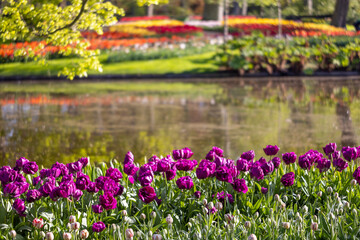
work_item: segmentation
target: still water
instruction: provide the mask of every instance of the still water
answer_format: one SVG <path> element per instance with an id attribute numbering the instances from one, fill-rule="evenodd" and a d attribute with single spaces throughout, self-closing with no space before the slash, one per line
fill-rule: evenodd
<path id="1" fill-rule="evenodd" d="M 54 161 L 64 162 L 74 161 L 83 156 L 89 156 L 92 162 L 108 161 L 113 158 L 122 160 L 127 151 L 132 151 L 137 161 L 141 162 L 152 154 L 163 155 L 169 154 L 171 150 L 188 146 L 193 150 L 195 159 L 202 159 L 212 146 L 223 147 L 226 157 L 236 158 L 244 151 L 255 149 L 258 158 L 263 155 L 262 148 L 269 144 L 277 144 L 280 148 L 280 152 L 293 151 L 300 154 L 310 149 L 319 149 L 329 142 L 336 142 L 339 146 L 360 145 L 360 79 L 343 78 L 331 79 L 263 79 L 236 79 L 188 80 L 184 83 L 174 81 L 168 82 L 154 81 L 130 82 L 72 82 L 4 83 L 0 85 L 0 164 L 13 164 L 16 159 L 22 156 L 49 167 Z"/>

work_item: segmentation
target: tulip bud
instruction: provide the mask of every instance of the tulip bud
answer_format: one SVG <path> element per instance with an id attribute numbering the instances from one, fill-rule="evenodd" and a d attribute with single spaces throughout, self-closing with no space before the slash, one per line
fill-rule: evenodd
<path id="1" fill-rule="evenodd" d="M 71 223 L 71 229 L 74 230 L 78 230 L 80 227 L 80 223 L 78 222 L 73 222 L 75 223 Z"/>
<path id="2" fill-rule="evenodd" d="M 335 215 L 332 213 L 330 213 L 329 216 L 330 220 L 334 220 L 335 219 Z"/>
<path id="3" fill-rule="evenodd" d="M 54 240 L 54 234 L 51 232 L 47 232 L 45 237 L 46 239 L 47 240 Z"/>
<path id="4" fill-rule="evenodd" d="M 322 198 L 320 197 L 322 197 L 322 191 L 320 191 L 317 193 L 318 197 Z"/>
<path id="5" fill-rule="evenodd" d="M 351 207 L 350 206 L 350 203 L 346 201 L 344 203 L 344 207 L 347 208 Z"/>
<path id="6" fill-rule="evenodd" d="M 277 194 L 275 194 L 274 199 L 275 201 L 279 201 L 280 199 L 279 195 Z M 251 235 L 250 234 L 250 236 L 251 236 Z"/>
<path id="7" fill-rule="evenodd" d="M 166 217 L 166 220 L 167 224 L 171 225 L 173 223 L 173 219 L 170 214 Z"/>
<path id="8" fill-rule="evenodd" d="M 162 236 L 159 234 L 154 234 L 152 238 L 152 240 L 162 240 Z"/>
<path id="9" fill-rule="evenodd" d="M 148 235 L 149 237 L 153 236 L 153 232 L 150 230 L 149 229 Z"/>
<path id="10" fill-rule="evenodd" d="M 125 237 L 128 239 L 132 239 L 134 235 L 134 233 L 133 229 L 129 228 L 130 229 L 126 229 L 125 233 Z"/>
<path id="11" fill-rule="evenodd" d="M 299 194 L 297 194 L 296 197 L 297 200 L 300 200 L 301 199 L 301 195 Z"/>
<path id="12" fill-rule="evenodd" d="M 35 218 L 32 223 L 34 227 L 39 229 L 43 227 L 44 223 L 43 219 L 41 217 L 40 219 L 36 218 Z"/>
<path id="13" fill-rule="evenodd" d="M 357 182 L 355 179 L 352 179 L 350 183 L 351 183 L 352 186 L 355 186 Z"/>
<path id="14" fill-rule="evenodd" d="M 282 225 L 283 228 L 288 229 L 290 228 L 290 223 L 288 222 L 283 222 Z"/>
<path id="15" fill-rule="evenodd" d="M 335 199 L 336 198 L 340 197 L 339 196 L 339 195 L 336 191 L 334 194 Z"/>
<path id="16" fill-rule="evenodd" d="M 222 210 L 223 208 L 223 204 L 221 202 L 217 202 L 215 205 L 215 208 L 219 210 Z"/>
<path id="17" fill-rule="evenodd" d="M 9 233 L 11 238 L 15 239 L 15 238 L 17 234 L 15 230 L 11 230 Z"/>
<path id="18" fill-rule="evenodd" d="M 298 215 L 297 220 L 299 223 L 302 222 L 302 218 L 303 217 L 299 216 Z"/>
<path id="19" fill-rule="evenodd" d="M 125 223 L 129 222 L 130 219 L 128 218 L 130 217 L 124 216 L 124 222 L 127 222 Z"/>
<path id="20" fill-rule="evenodd" d="M 251 226 L 251 222 L 250 221 L 246 221 L 244 225 L 245 225 L 245 228 L 249 229 Z"/>
<path id="21" fill-rule="evenodd" d="M 254 217 L 256 220 L 259 216 L 259 213 L 257 212 L 255 212 Z"/>
<path id="22" fill-rule="evenodd" d="M 251 234 L 248 238 L 248 240 L 257 240 L 257 238 L 255 234 Z"/>
<path id="23" fill-rule="evenodd" d="M 332 187 L 328 187 L 327 190 L 327 191 L 329 194 L 333 192 L 333 191 Z"/>
<path id="24" fill-rule="evenodd" d="M 339 215 L 343 214 L 343 209 L 341 208 L 339 209 L 338 210 L 338 215 L 341 214 Z"/>
<path id="25" fill-rule="evenodd" d="M 115 231 L 117 230 L 117 225 L 116 224 L 112 224 L 111 226 L 114 232 Z"/>
<path id="26" fill-rule="evenodd" d="M 225 220 L 228 222 L 230 222 L 232 219 L 232 215 L 228 213 L 224 215 Z"/>
<path id="27" fill-rule="evenodd" d="M 192 227 L 192 223 L 190 222 L 188 222 L 188 227 L 191 228 Z"/>
<path id="28" fill-rule="evenodd" d="M 311 228 L 313 231 L 317 231 L 318 229 L 318 223 L 317 222 L 313 222 L 312 224 L 311 222 Z"/>
<path id="29" fill-rule="evenodd" d="M 317 215 L 314 215 L 313 217 L 316 222 L 318 219 Z"/>
<path id="30" fill-rule="evenodd" d="M 163 234 L 166 235 L 167 235 L 167 230 L 165 229 L 163 229 Z"/>
<path id="31" fill-rule="evenodd" d="M 353 216 L 354 215 L 357 215 L 357 210 L 354 208 L 352 211 Z"/>
<path id="32" fill-rule="evenodd" d="M 288 201 L 288 197 L 285 195 L 283 198 L 285 203 L 286 202 Z"/>
<path id="33" fill-rule="evenodd" d="M 208 204 L 208 209 L 213 209 L 214 208 L 214 204 L 215 203 L 211 202 L 209 203 Z"/>
<path id="34" fill-rule="evenodd" d="M 284 203 L 283 203 L 280 205 L 281 209 L 285 209 L 286 208 L 286 204 Z"/>
<path id="35" fill-rule="evenodd" d="M 204 215 L 207 215 L 208 213 L 208 209 L 205 207 L 203 207 L 202 210 Z"/>
<path id="36" fill-rule="evenodd" d="M 73 215 L 72 214 L 69 218 L 69 222 L 71 223 L 75 223 L 76 221 L 76 217 Z"/>
<path id="37" fill-rule="evenodd" d="M 83 239 L 87 239 L 89 237 L 89 233 L 88 230 L 84 229 L 80 231 L 80 238 Z"/>
<path id="38" fill-rule="evenodd" d="M 46 234 L 44 233 L 46 232 L 40 231 L 40 233 L 39 233 L 41 238 L 45 238 Z"/>
<path id="39" fill-rule="evenodd" d="M 305 206 L 303 206 L 303 210 L 305 214 L 306 213 L 308 212 L 308 208 L 305 204 Z"/>
<path id="40" fill-rule="evenodd" d="M 206 206 L 207 204 L 207 200 L 205 199 L 204 198 L 202 202 L 203 204 L 204 205 Z"/>
<path id="41" fill-rule="evenodd" d="M 63 233 L 63 239 L 66 240 L 71 240 L 72 236 L 71 233 Z"/>
<path id="42" fill-rule="evenodd" d="M 157 218 L 156 217 L 156 212 L 152 211 L 150 214 L 150 217 L 153 219 Z"/>
<path id="43" fill-rule="evenodd" d="M 122 210 L 121 213 L 122 216 L 127 216 L 127 211 L 126 210 Z"/>
<path id="44" fill-rule="evenodd" d="M 140 219 L 145 220 L 146 219 L 146 215 L 143 213 L 140 214 Z"/>

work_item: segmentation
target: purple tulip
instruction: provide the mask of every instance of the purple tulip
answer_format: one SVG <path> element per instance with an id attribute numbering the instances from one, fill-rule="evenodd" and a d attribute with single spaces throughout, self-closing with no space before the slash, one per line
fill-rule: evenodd
<path id="1" fill-rule="evenodd" d="M 338 159 L 334 159 L 333 162 L 333 166 L 334 166 L 336 170 L 340 172 L 348 167 L 348 163 L 341 158 L 336 158 Z"/>
<path id="2" fill-rule="evenodd" d="M 99 198 L 100 205 L 106 210 L 115 209 L 117 206 L 117 201 L 112 194 L 108 193 L 104 193 L 104 195 L 101 195 Z"/>
<path id="3" fill-rule="evenodd" d="M 118 192 L 119 188 L 119 185 L 113 180 L 109 178 L 105 178 L 105 180 L 101 190 L 103 190 L 105 194 L 106 193 L 111 193 L 109 194 L 114 195 Z"/>
<path id="4" fill-rule="evenodd" d="M 244 159 L 248 161 L 253 161 L 253 160 L 255 157 L 255 152 L 253 150 L 249 150 L 251 151 L 243 152 L 241 155 L 241 159 Z"/>
<path id="5" fill-rule="evenodd" d="M 12 206 L 15 211 L 21 216 L 25 217 L 25 214 L 24 213 L 26 209 L 25 202 L 22 200 L 18 198 L 16 198 Z"/>
<path id="6" fill-rule="evenodd" d="M 176 176 L 176 171 L 175 169 L 171 169 L 167 171 L 166 170 L 165 175 L 167 180 L 169 181 L 175 178 Z"/>
<path id="7" fill-rule="evenodd" d="M 78 162 L 80 162 L 82 166 L 82 168 L 84 168 L 88 165 L 89 161 L 90 160 L 86 157 L 81 157 L 83 158 L 78 159 Z"/>
<path id="8" fill-rule="evenodd" d="M 55 185 L 53 183 L 49 182 L 45 182 L 39 189 L 39 190 L 42 194 L 45 197 L 49 196 L 49 195 L 55 187 Z"/>
<path id="9" fill-rule="evenodd" d="M 284 174 L 281 178 L 281 180 L 280 180 L 283 185 L 287 187 L 288 186 L 292 186 L 294 183 L 295 178 L 295 174 L 292 172 L 291 172 Z"/>
<path id="10" fill-rule="evenodd" d="M 156 197 L 155 189 L 154 188 L 150 186 L 146 186 L 146 187 L 141 188 L 138 193 L 140 200 L 147 204 L 153 201 Z"/>
<path id="11" fill-rule="evenodd" d="M 109 168 L 108 170 L 107 168 L 106 174 L 105 176 L 110 178 L 114 180 L 116 182 L 120 182 L 120 179 L 122 179 L 122 173 L 118 170 L 120 169 L 113 168 Z"/>
<path id="12" fill-rule="evenodd" d="M 160 160 L 157 164 L 157 171 L 160 172 L 165 172 L 170 170 L 171 168 L 171 162 L 166 158 L 164 158 Z"/>
<path id="13" fill-rule="evenodd" d="M 209 214 L 215 214 L 218 210 L 214 207 L 211 209 L 209 209 Z"/>
<path id="14" fill-rule="evenodd" d="M 14 198 L 17 198 L 28 190 L 29 186 L 29 184 L 25 182 L 13 182 L 6 185 L 5 186 L 3 190 L 4 195 L 7 196 Z"/>
<path id="15" fill-rule="evenodd" d="M 88 191 L 86 192 L 92 193 L 96 193 L 100 190 L 96 187 L 96 183 L 94 182 L 89 182 L 89 183 L 86 189 Z"/>
<path id="16" fill-rule="evenodd" d="M 20 169 L 22 169 L 26 163 L 30 162 L 29 160 L 23 157 L 22 157 L 17 160 L 16 161 L 16 167 Z"/>
<path id="17" fill-rule="evenodd" d="M 139 169 L 138 167 L 131 163 L 127 164 L 125 164 L 124 167 L 124 171 L 127 175 L 132 176 L 134 176 L 137 172 Z"/>
<path id="18" fill-rule="evenodd" d="M 341 152 L 339 151 L 335 151 L 335 152 L 331 154 L 332 159 L 334 160 L 340 158 L 341 154 Z"/>
<path id="19" fill-rule="evenodd" d="M 74 201 L 79 201 L 82 195 L 83 195 L 83 191 L 79 189 L 75 189 L 72 195 Z"/>
<path id="20" fill-rule="evenodd" d="M 118 189 L 116 193 L 114 194 L 115 198 L 117 196 L 123 195 L 122 194 L 124 190 L 124 186 L 123 186 L 120 184 L 118 184 L 118 188 L 116 189 Z"/>
<path id="21" fill-rule="evenodd" d="M 267 194 L 268 190 L 268 188 L 262 187 L 261 188 L 261 193 L 263 194 Z"/>
<path id="22" fill-rule="evenodd" d="M 95 222 L 92 226 L 92 231 L 95 232 L 103 232 L 101 231 L 105 230 L 106 226 L 103 222 L 99 221 L 101 222 Z"/>
<path id="23" fill-rule="evenodd" d="M 282 154 L 282 159 L 286 165 L 289 165 L 296 162 L 297 156 L 294 152 L 290 152 Z"/>
<path id="24" fill-rule="evenodd" d="M 309 159 L 309 156 L 305 154 L 306 155 L 303 155 L 299 156 L 299 162 L 298 162 L 300 167 L 304 169 L 310 170 L 310 169 L 312 165 L 312 164 Z"/>
<path id="25" fill-rule="evenodd" d="M 38 164 L 37 166 L 36 162 L 28 162 L 24 164 L 23 167 L 23 172 L 27 174 L 32 174 L 32 175 L 36 173 L 38 170 Z"/>
<path id="26" fill-rule="evenodd" d="M 14 182 L 19 174 L 18 172 L 10 168 L 10 167 L 5 166 L 0 169 L 0 180 L 2 184 L 2 185 L 6 185 L 7 183 Z"/>
<path id="27" fill-rule="evenodd" d="M 248 160 L 241 158 L 237 160 L 237 170 L 240 171 L 245 172 L 249 171 L 250 167 Z"/>
<path id="28" fill-rule="evenodd" d="M 188 158 L 192 157 L 193 153 L 190 148 L 186 148 L 188 147 L 178 150 L 173 150 L 173 156 L 174 160 L 185 159 L 190 159 Z"/>
<path id="29" fill-rule="evenodd" d="M 214 146 L 208 153 L 205 158 L 209 160 L 214 160 L 216 156 L 221 157 L 223 157 L 223 150 L 215 146 Z"/>
<path id="30" fill-rule="evenodd" d="M 61 172 L 61 176 L 64 176 L 69 174 L 69 171 L 66 165 L 62 163 L 56 162 L 56 163 L 52 165 L 51 169 L 59 169 Z"/>
<path id="31" fill-rule="evenodd" d="M 233 176 L 231 171 L 232 170 L 224 166 L 223 166 L 216 169 L 215 174 L 215 176 L 217 180 L 226 182 L 231 183 L 233 182 Z"/>
<path id="32" fill-rule="evenodd" d="M 278 157 L 274 157 L 271 161 L 273 164 L 275 169 L 276 167 L 276 169 L 280 166 L 281 162 L 281 159 Z"/>
<path id="33" fill-rule="evenodd" d="M 138 179 L 141 185 L 141 186 L 145 187 L 143 186 L 149 186 L 152 182 L 154 178 L 154 176 L 150 174 L 146 175 L 144 173 L 144 175 L 139 177 Z"/>
<path id="34" fill-rule="evenodd" d="M 272 161 L 268 161 L 270 162 L 266 162 L 264 163 L 260 166 L 263 171 L 264 175 L 265 176 L 272 173 L 274 170 L 274 163 L 273 165 Z"/>
<path id="35" fill-rule="evenodd" d="M 351 160 L 355 160 L 357 157 L 357 149 L 354 147 L 343 147 L 342 150 L 342 152 L 344 159 L 350 162 Z"/>
<path id="36" fill-rule="evenodd" d="M 103 212 L 103 207 L 100 205 L 92 205 L 92 208 L 93 212 L 98 214 Z"/>
<path id="37" fill-rule="evenodd" d="M 228 193 L 227 195 L 226 193 L 226 198 L 225 200 L 225 195 L 224 191 L 217 193 L 216 196 L 217 198 L 220 202 L 225 203 L 223 202 L 227 200 L 226 199 L 228 200 L 231 205 L 234 201 L 234 200 L 232 195 Z M 214 198 L 214 195 L 213 196 Z"/>
<path id="38" fill-rule="evenodd" d="M 56 187 L 50 192 L 49 197 L 53 200 L 51 201 L 56 201 L 60 198 L 63 196 L 61 195 L 65 193 L 59 188 L 61 187 Z M 69 196 L 68 195 L 65 191 L 66 195 L 65 198 Z"/>
<path id="39" fill-rule="evenodd" d="M 90 179 L 88 175 L 81 173 L 83 172 L 78 172 L 75 184 L 76 184 L 76 188 L 80 189 L 81 190 L 85 190 L 90 182 Z"/>
<path id="40" fill-rule="evenodd" d="M 29 190 L 26 194 L 26 201 L 30 203 L 34 202 L 38 200 L 42 197 L 42 195 L 40 191 L 36 189 L 31 189 L 33 190 Z"/>
<path id="41" fill-rule="evenodd" d="M 197 165 L 198 164 L 196 160 L 192 160 L 183 159 L 179 160 L 176 164 L 176 169 L 182 171 L 192 171 Z"/>
<path id="42" fill-rule="evenodd" d="M 51 176 L 51 170 L 49 169 L 42 169 L 38 172 L 40 173 L 40 178 L 43 179 L 44 179 Z"/>
<path id="43" fill-rule="evenodd" d="M 320 173 L 325 172 L 330 169 L 331 165 L 331 161 L 327 159 L 323 158 L 320 159 L 316 162 L 317 164 L 316 168 L 318 168 L 320 172 Z"/>
<path id="44" fill-rule="evenodd" d="M 201 196 L 201 192 L 200 191 L 196 191 L 194 194 L 195 198 L 200 198 Z"/>
<path id="45" fill-rule="evenodd" d="M 256 166 L 256 165 L 252 167 L 251 166 L 250 173 L 250 177 L 253 178 L 254 178 L 259 181 L 260 180 L 264 179 L 264 174 L 263 170 L 260 166 Z"/>
<path id="46" fill-rule="evenodd" d="M 248 187 L 247 187 L 245 179 L 236 179 L 232 184 L 234 190 L 238 192 L 247 193 L 248 189 Z"/>
<path id="47" fill-rule="evenodd" d="M 32 180 L 33 187 L 34 186 L 36 186 L 38 184 L 42 185 L 43 183 L 43 182 L 40 177 L 39 175 L 38 177 L 34 177 Z"/>
<path id="48" fill-rule="evenodd" d="M 331 143 L 327 144 L 324 148 L 323 146 L 323 150 L 325 154 L 325 155 L 329 156 L 336 151 L 337 146 L 336 143 Z"/>
<path id="49" fill-rule="evenodd" d="M 125 156 L 124 161 L 124 165 L 129 164 L 133 164 L 134 162 L 134 154 L 133 156 L 132 152 L 129 151 Z"/>
<path id="50" fill-rule="evenodd" d="M 193 182 L 192 178 L 189 176 L 183 176 L 185 177 L 181 177 L 177 179 L 176 183 L 180 190 L 181 189 L 189 189 L 193 188 L 194 185 Z"/>
<path id="51" fill-rule="evenodd" d="M 66 164 L 67 167 L 70 173 L 76 173 L 82 171 L 82 163 L 77 161 L 77 162 L 70 163 Z"/>
<path id="52" fill-rule="evenodd" d="M 277 154 L 280 149 L 277 145 L 268 145 L 263 149 L 266 155 L 268 156 L 272 156 Z"/>
<path id="53" fill-rule="evenodd" d="M 356 180 L 359 185 L 360 183 L 360 167 L 359 167 L 354 171 L 353 176 L 355 180 Z"/>

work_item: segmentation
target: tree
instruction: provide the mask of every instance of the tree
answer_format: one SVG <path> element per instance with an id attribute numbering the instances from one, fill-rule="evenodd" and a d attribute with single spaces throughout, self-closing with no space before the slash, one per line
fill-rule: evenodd
<path id="1" fill-rule="evenodd" d="M 124 15 L 124 11 L 120 8 L 115 6 L 110 2 L 105 0 L 70 0 L 66 1 L 60 0 L 2 0 L 0 12 L 0 41 L 5 42 L 39 41 L 44 40 L 46 44 L 63 47 L 59 54 L 66 56 L 75 55 L 81 58 L 81 60 L 66 67 L 59 73 L 72 79 L 76 76 L 82 77 L 87 75 L 87 70 L 92 69 L 102 71 L 101 66 L 97 56 L 100 52 L 87 49 L 88 43 L 81 38 L 81 31 L 95 31 L 99 34 L 103 34 L 103 26 L 117 22 L 117 16 Z M 44 59 L 34 55 L 35 49 L 23 49 L 15 54 L 27 54 L 44 63 Z M 156 0 L 145 0 L 140 3 L 145 4 L 156 3 Z"/>
<path id="2" fill-rule="evenodd" d="M 346 20 L 349 8 L 350 0 L 336 0 L 335 8 L 334 11 L 331 23 L 333 26 L 345 28 L 346 26 Z"/>

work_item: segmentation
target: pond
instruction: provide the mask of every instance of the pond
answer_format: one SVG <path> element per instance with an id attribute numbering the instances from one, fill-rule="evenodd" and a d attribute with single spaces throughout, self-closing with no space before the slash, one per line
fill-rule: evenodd
<path id="1" fill-rule="evenodd" d="M 319 149 L 329 142 L 336 142 L 339 146 L 358 145 L 360 141 L 360 78 L 314 79 L 303 78 L 259 79 L 230 79 L 195 79 L 182 81 L 150 81 L 48 82 L 0 83 L 0 163 L 13 165 L 16 159 L 22 156 L 47 166 L 55 162 L 69 162 L 88 155 L 92 162 L 108 161 L 115 158 L 122 161 L 126 152 L 133 151 L 136 161 L 142 162 L 154 154 L 166 156 L 173 149 L 189 147 L 193 150 L 195 159 L 202 159 L 214 145 L 223 148 L 227 157 L 236 159 L 243 151 L 254 149 L 258 158 L 263 155 L 262 148 L 269 144 L 276 144 L 281 147 L 280 152 L 292 151 L 303 153 L 310 149 Z"/>

